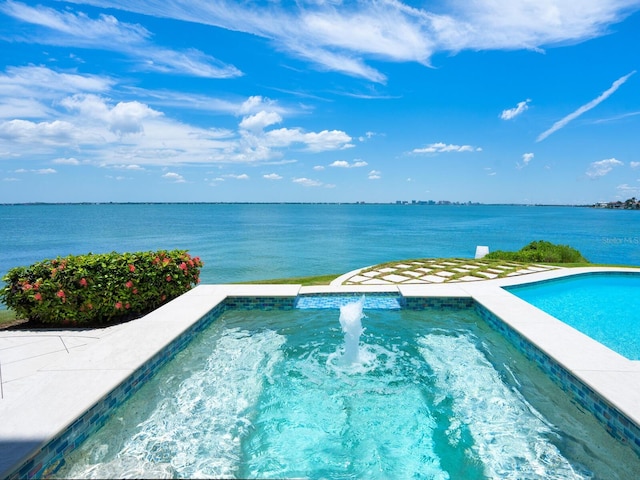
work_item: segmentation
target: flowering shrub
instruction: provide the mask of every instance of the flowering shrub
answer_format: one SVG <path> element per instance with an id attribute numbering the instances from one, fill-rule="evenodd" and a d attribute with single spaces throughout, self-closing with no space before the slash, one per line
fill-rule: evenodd
<path id="1" fill-rule="evenodd" d="M 2 280 L 7 284 L 0 292 L 0 300 L 20 318 L 26 318 L 36 323 L 71 325 L 83 325 L 112 324 L 143 315 L 187 291 L 199 282 L 199 275 L 203 262 L 197 257 L 192 257 L 184 250 L 151 252 L 92 254 L 45 260 L 26 267 L 12 268 Z"/>

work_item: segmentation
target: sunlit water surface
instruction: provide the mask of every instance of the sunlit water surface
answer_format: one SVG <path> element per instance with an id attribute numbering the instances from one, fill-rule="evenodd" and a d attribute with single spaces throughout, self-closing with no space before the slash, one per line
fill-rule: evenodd
<path id="1" fill-rule="evenodd" d="M 152 477 L 211 478 L 423 478 L 442 479 L 511 478 L 515 479 L 638 478 L 640 461 L 632 451 L 614 440 L 592 417 L 574 406 L 562 391 L 470 310 L 364 310 L 357 362 L 345 355 L 345 331 L 340 327 L 338 310 L 296 310 L 288 311 L 227 311 L 116 412 L 108 423 L 67 458 L 59 478 L 148 478 Z"/>
<path id="2" fill-rule="evenodd" d="M 571 277 L 507 288 L 510 292 L 564 322 L 631 360 L 640 360 L 640 274 L 616 273 L 602 273 L 571 276 Z"/>

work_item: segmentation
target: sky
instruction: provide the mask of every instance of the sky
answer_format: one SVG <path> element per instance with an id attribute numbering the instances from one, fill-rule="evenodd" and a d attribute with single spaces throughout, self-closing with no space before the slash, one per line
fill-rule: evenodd
<path id="1" fill-rule="evenodd" d="M 47 202 L 386 202 L 422 200 L 492 203 L 588 204 L 640 196 L 640 0 L 497 0 L 373 1 L 303 0 L 293 1 L 153 0 L 0 1 L 0 203 Z"/>

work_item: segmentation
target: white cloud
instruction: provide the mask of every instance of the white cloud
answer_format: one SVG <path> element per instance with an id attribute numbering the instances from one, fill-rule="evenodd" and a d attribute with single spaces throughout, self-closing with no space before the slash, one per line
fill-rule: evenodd
<path id="1" fill-rule="evenodd" d="M 0 76 L 0 84 L 4 93 L 31 92 L 39 92 L 41 97 L 43 92 L 60 92 L 70 94 L 78 91 L 93 92 L 98 93 L 108 91 L 115 84 L 115 80 L 107 77 L 85 74 L 63 73 L 57 72 L 46 67 L 30 65 L 22 67 L 7 66 L 5 73 Z"/>
<path id="2" fill-rule="evenodd" d="M 281 160 L 285 150 L 295 148 L 311 153 L 352 148 L 351 138 L 346 132 L 335 130 L 308 132 L 299 127 L 262 130 L 275 123 L 283 121 L 282 115 L 291 111 L 277 105 L 274 101 L 258 96 L 249 97 L 242 102 L 220 104 L 220 112 L 232 115 L 244 114 L 236 132 L 227 128 L 201 127 L 182 123 L 166 117 L 164 113 L 140 101 L 114 101 L 106 95 L 108 89 L 120 87 L 108 81 L 89 76 L 84 82 L 81 75 L 59 76 L 49 69 L 21 69 L 0 77 L 0 151 L 9 156 L 31 157 L 35 159 L 64 158 L 80 153 L 87 158 L 83 163 L 98 165 L 147 164 L 168 165 L 195 163 L 214 163 L 289 162 L 295 160 Z M 2 121 L 3 104 L 9 113 L 15 95 L 29 98 L 32 102 L 25 116 L 43 116 L 45 121 L 34 121 L 18 118 Z M 155 101 L 164 94 L 135 90 Z M 175 107 L 180 99 L 179 95 L 170 95 L 168 105 Z M 68 96 L 74 88 L 89 90 Z M 16 81 L 17 88 L 2 88 Z M 47 89 L 48 84 L 58 86 Z M 201 98 L 198 104 L 207 102 Z"/>
<path id="3" fill-rule="evenodd" d="M 92 94 L 80 94 L 65 98 L 61 101 L 61 105 L 72 111 L 78 111 L 86 118 L 99 121 L 104 122 L 109 130 L 117 135 L 121 136 L 140 133 L 144 130 L 143 125 L 144 121 L 148 119 L 162 116 L 162 113 L 154 110 L 148 106 L 137 101 L 127 102 L 120 102 L 112 107 L 104 99 Z"/>
<path id="4" fill-rule="evenodd" d="M 367 131 L 364 136 L 357 137 L 360 142 L 364 142 L 372 138 L 372 137 L 376 135 L 374 132 L 368 131 Z"/>
<path id="5" fill-rule="evenodd" d="M 117 169 L 133 171 L 144 171 L 145 169 L 139 165 L 135 164 L 123 164 L 121 165 L 113 165 L 112 168 Z"/>
<path id="6" fill-rule="evenodd" d="M 262 177 L 268 180 L 281 180 L 283 177 L 275 173 L 269 173 L 271 174 L 266 174 Z"/>
<path id="7" fill-rule="evenodd" d="M 627 184 L 621 184 L 616 187 L 616 188 L 620 193 L 620 194 L 625 196 L 627 198 L 630 196 L 636 196 L 640 194 L 640 187 L 634 187 Z"/>
<path id="8" fill-rule="evenodd" d="M 608 89 L 599 96 L 558 121 L 550 128 L 542 133 L 537 138 L 537 143 L 543 140 L 553 133 L 567 125 L 570 122 L 598 105 L 609 97 L 635 73 L 635 70 L 616 80 L 609 89 Z"/>
<path id="9" fill-rule="evenodd" d="M 250 116 L 244 117 L 240 124 L 240 128 L 253 131 L 262 131 L 266 127 L 278 123 L 282 122 L 282 117 L 278 113 L 274 112 L 268 112 L 263 110 L 255 114 Z"/>
<path id="10" fill-rule="evenodd" d="M 634 161 L 630 162 L 630 167 L 634 169 L 639 168 L 640 168 L 640 162 L 637 162 Z"/>
<path id="11" fill-rule="evenodd" d="M 248 180 L 249 178 L 250 177 L 246 174 L 227 174 L 222 176 L 224 177 L 222 178 L 229 178 L 239 180 Z"/>
<path id="12" fill-rule="evenodd" d="M 80 165 L 81 162 L 77 159 L 72 157 L 68 158 L 58 158 L 53 160 L 52 163 L 56 164 L 67 165 Z"/>
<path id="13" fill-rule="evenodd" d="M 186 181 L 183 176 L 177 173 L 173 172 L 167 172 L 166 174 L 162 175 L 162 177 L 175 183 L 185 183 Z"/>
<path id="14" fill-rule="evenodd" d="M 368 165 L 367 161 L 357 160 L 352 163 L 347 162 L 349 161 L 339 160 L 337 160 L 335 161 L 329 165 L 329 167 L 346 168 L 358 168 L 363 167 Z"/>
<path id="15" fill-rule="evenodd" d="M 212 57 L 194 49 L 176 51 L 154 45 L 151 41 L 153 34 L 140 25 L 121 22 L 113 15 L 102 14 L 94 20 L 84 13 L 75 13 L 68 10 L 62 12 L 42 6 L 32 7 L 19 2 L 10 1 L 0 5 L 0 11 L 27 24 L 34 26 L 34 31 L 13 40 L 60 46 L 71 46 L 75 48 L 86 48 L 115 51 L 119 52 L 135 60 L 139 69 L 209 78 L 230 78 L 243 75 L 235 66 L 225 64 Z"/>
<path id="16" fill-rule="evenodd" d="M 323 186 L 323 183 L 319 181 L 310 179 L 308 178 L 303 177 L 299 178 L 295 178 L 292 180 L 293 182 L 301 185 L 307 187 L 318 187 Z"/>
<path id="17" fill-rule="evenodd" d="M 368 174 L 368 179 L 371 180 L 376 180 L 381 178 L 381 172 L 376 170 L 371 170 Z"/>
<path id="18" fill-rule="evenodd" d="M 317 171 L 321 171 L 325 170 L 325 167 L 321 165 L 317 165 L 313 167 L 313 170 Z"/>
<path id="19" fill-rule="evenodd" d="M 6 182 L 14 182 L 21 181 L 17 178 L 13 177 L 6 177 L 2 179 L 2 180 Z"/>
<path id="20" fill-rule="evenodd" d="M 463 145 L 447 144 L 440 142 L 432 143 L 425 147 L 412 150 L 412 153 L 416 154 L 433 153 L 465 152 L 481 151 L 481 148 L 477 147 L 473 147 L 469 145 Z"/>
<path id="21" fill-rule="evenodd" d="M 105 8 L 112 7 L 154 16 L 204 24 L 263 37 L 272 42 L 276 48 L 315 64 L 321 69 L 334 71 L 384 84 L 386 75 L 365 63 L 370 59 L 398 62 L 415 62 L 428 66 L 432 55 L 437 52 L 457 52 L 463 50 L 505 50 L 526 49 L 539 51 L 542 47 L 582 42 L 608 33 L 611 26 L 640 8 L 636 0 L 582 0 L 578 8 L 574 2 L 551 0 L 522 1 L 504 0 L 454 0 L 435 3 L 433 9 L 414 7 L 400 1 L 368 2 L 313 1 L 297 2 L 293 8 L 286 2 L 269 2 L 269 9 L 260 3 L 219 0 L 214 3 L 206 0 L 175 0 L 171 2 L 151 2 L 144 0 L 84 0 Z M 114 33 L 147 39 L 149 33 L 125 24 L 121 29 L 110 26 Z"/>
<path id="22" fill-rule="evenodd" d="M 624 163 L 614 158 L 608 159 L 592 162 L 587 170 L 586 175 L 591 178 L 596 178 L 601 177 L 609 173 L 614 167 L 623 165 Z"/>
<path id="23" fill-rule="evenodd" d="M 57 120 L 50 122 L 41 122 L 37 123 L 25 120 L 17 119 L 8 121 L 0 122 L 0 144 L 4 140 L 12 144 L 25 144 L 34 146 L 37 151 L 43 146 L 74 144 L 78 137 L 78 132 L 71 123 L 64 121 Z"/>
<path id="24" fill-rule="evenodd" d="M 313 152 L 318 152 L 350 148 L 354 146 L 351 142 L 351 137 L 342 131 L 334 130 L 330 131 L 326 130 L 319 132 L 305 132 L 299 128 L 281 128 L 279 129 L 267 131 L 264 135 L 265 141 L 265 145 L 271 147 L 286 147 L 298 143 L 303 144 L 306 150 Z"/>
<path id="25" fill-rule="evenodd" d="M 20 168 L 22 169 L 17 169 L 14 173 L 24 174 L 25 173 L 32 173 L 41 175 L 56 174 L 57 172 L 56 170 L 51 168 L 39 169 L 26 169 Z"/>
<path id="26" fill-rule="evenodd" d="M 521 169 L 527 166 L 534 157 L 534 153 L 524 153 L 522 157 L 522 164 L 518 163 L 517 166 L 518 169 Z"/>
<path id="27" fill-rule="evenodd" d="M 506 120 L 510 120 L 518 116 L 524 112 L 528 109 L 528 103 L 532 100 L 528 99 L 518 103 L 516 107 L 509 109 L 503 110 L 500 116 L 501 119 Z"/>

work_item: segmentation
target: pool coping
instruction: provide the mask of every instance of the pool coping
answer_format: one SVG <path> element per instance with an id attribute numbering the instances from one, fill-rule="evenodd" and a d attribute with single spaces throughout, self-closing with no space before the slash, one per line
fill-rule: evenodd
<path id="1" fill-rule="evenodd" d="M 82 343 L 77 332 L 70 331 L 42 332 L 0 331 L 0 341 L 18 342 L 18 337 L 33 342 L 35 338 L 52 337 L 77 339 L 78 344 L 43 356 L 40 360 L 30 359 L 36 366 L 23 364 L 24 375 L 16 380 L 16 389 L 9 389 L 0 401 L 0 479 L 9 476 L 45 444 L 69 427 L 79 417 L 142 367 L 178 337 L 198 323 L 206 314 L 229 297 L 295 297 L 299 295 L 352 293 L 397 293 L 405 297 L 460 297 L 471 298 L 601 396 L 636 425 L 640 427 L 640 361 L 629 360 L 501 288 L 585 273 L 604 272 L 640 272 L 640 268 L 608 267 L 585 267 L 581 268 L 552 270 L 520 276 L 469 283 L 398 285 L 336 285 L 303 287 L 299 285 L 201 285 L 138 320 L 93 332 L 93 341 Z M 12 350 L 0 348 L 0 367 L 7 369 L 6 352 Z M 92 336 L 84 330 L 83 337 Z"/>

